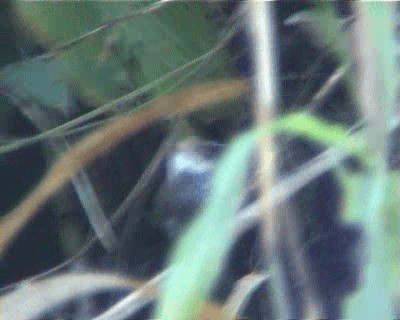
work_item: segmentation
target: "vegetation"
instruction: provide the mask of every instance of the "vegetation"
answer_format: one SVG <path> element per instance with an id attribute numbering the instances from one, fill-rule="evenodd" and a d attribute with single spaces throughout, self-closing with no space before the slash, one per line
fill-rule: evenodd
<path id="1" fill-rule="evenodd" d="M 341 4 L 312 2 L 303 5 L 259 2 L 230 3 L 157 1 L 145 2 L 29 2 L 14 0 L 1 5 L 10 18 L 2 20 L 8 43 L 1 49 L 0 90 L 2 144 L 0 150 L 3 172 L 12 168 L 17 171 L 3 176 L 3 194 L 10 202 L 1 203 L 0 240 L 1 319 L 30 319 L 46 317 L 122 319 L 154 317 L 164 319 L 235 319 L 246 313 L 246 304 L 257 298 L 256 291 L 267 286 L 273 317 L 283 318 L 300 313 L 292 302 L 291 281 L 302 284 L 304 291 L 299 290 L 303 317 L 324 318 L 332 315 L 325 299 L 338 298 L 341 312 L 347 318 L 396 319 L 399 306 L 399 259 L 400 233 L 398 190 L 397 119 L 396 4 L 379 2 L 343 5 L 351 14 L 338 13 Z M 177 237 L 165 233 L 169 213 L 165 215 L 175 195 L 160 193 L 160 186 L 168 186 L 168 159 L 189 136 L 218 140 L 224 151 L 217 161 L 195 149 L 195 176 L 208 191 L 190 194 L 189 206 L 195 213 L 183 212 L 185 223 L 174 225 Z M 327 201 L 334 214 L 319 211 L 313 221 L 304 211 L 282 223 L 286 206 L 297 192 L 328 172 L 340 181 L 341 205 Z M 342 225 L 362 226 L 366 259 L 345 244 L 338 251 L 314 253 L 317 257 L 302 254 L 316 242 L 341 229 Z M 229 259 L 245 233 L 254 238 L 256 225 L 263 225 L 259 251 L 246 245 L 240 249 L 257 253 L 257 266 L 236 257 L 231 277 Z M 313 150 L 325 150 L 308 161 L 298 158 L 308 151 L 296 153 L 294 166 L 279 165 L 286 139 L 299 139 L 296 148 L 307 140 Z M 288 29 L 307 38 L 318 49 L 320 61 L 314 61 L 307 51 L 296 53 L 281 50 L 290 41 Z M 265 25 L 276 31 L 270 34 L 256 25 L 246 34 L 244 24 L 265 10 Z M 238 72 L 249 53 L 243 49 L 252 50 L 254 82 L 237 77 L 253 71 Z M 308 85 L 292 85 L 285 68 L 299 69 L 295 77 L 309 77 Z M 328 285 L 337 279 L 342 282 L 357 282 L 354 288 L 332 293 Z M 339 266 L 352 266 L 350 271 L 323 269 L 324 261 L 314 261 L 328 256 Z M 249 178 L 257 148 L 271 153 L 256 161 L 259 170 Z M 229 292 L 222 298 L 214 292 L 226 276 Z M 279 63 L 282 54 L 299 57 L 292 65 L 282 67 Z M 251 183 L 259 183 L 256 200 L 246 203 Z M 354 270 L 363 269 L 361 283 L 353 279 Z M 23 184 L 18 176 L 22 166 L 29 176 Z M 252 104 L 274 106 L 268 110 L 252 110 Z M 242 125 L 241 120 L 256 113 L 251 125 Z M 317 233 L 332 219 L 327 235 Z M 339 121 L 342 114 L 345 119 L 356 113 L 355 121 Z M 296 96 L 289 104 L 286 94 L 292 90 Z M 317 70 L 324 62 L 324 76 L 320 77 Z M 288 249 L 288 267 L 281 260 Z M 299 232 L 300 242 L 289 240 Z M 176 206 L 186 208 L 183 197 Z M 302 64 L 316 68 L 305 72 Z M 349 242 L 336 233 L 338 241 Z M 10 159 L 20 159 L 21 167 Z M 180 188 L 190 190 L 189 182 Z M 270 74 L 262 66 L 271 66 Z"/>

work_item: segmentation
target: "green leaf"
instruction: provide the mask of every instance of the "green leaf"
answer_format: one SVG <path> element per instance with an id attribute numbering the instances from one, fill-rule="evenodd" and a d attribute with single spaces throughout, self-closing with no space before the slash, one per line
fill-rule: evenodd
<path id="1" fill-rule="evenodd" d="M 42 104 L 47 106 L 62 109 L 67 105 L 68 89 L 67 83 L 63 78 L 57 65 L 51 62 L 35 61 L 22 61 L 6 66 L 0 70 L 0 86 L 7 90 L 9 94 L 21 100 L 25 100 Z"/>
<path id="2" fill-rule="evenodd" d="M 104 102 L 150 83 L 173 70 L 210 50 L 217 42 L 218 30 L 214 22 L 207 18 L 208 8 L 204 3 L 167 2 L 159 9 L 151 13 L 140 15 L 105 29 L 59 52 L 56 60 L 65 76 L 77 82 L 86 96 L 98 102 Z M 81 2 L 34 2 L 13 0 L 14 8 L 18 19 L 50 50 L 95 29 L 107 21 L 151 6 L 153 2 Z M 207 79 L 229 76 L 226 54 L 220 52 L 209 62 Z M 153 95 L 159 94 L 175 84 L 171 81 L 154 89 Z"/>

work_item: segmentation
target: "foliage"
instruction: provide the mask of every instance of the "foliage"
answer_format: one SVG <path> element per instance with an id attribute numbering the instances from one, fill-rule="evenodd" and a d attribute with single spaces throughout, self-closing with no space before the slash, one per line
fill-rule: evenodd
<path id="1" fill-rule="evenodd" d="M 231 75 L 227 51 L 213 52 L 221 39 L 216 36 L 217 22 L 208 17 L 209 10 L 202 3 L 177 2 L 161 4 L 157 2 L 32 2 L 15 0 L 12 7 L 18 20 L 48 52 L 41 56 L 8 64 L 0 70 L 0 89 L 11 96 L 65 111 L 68 104 L 68 94 L 72 84 L 87 100 L 105 105 L 54 130 L 53 134 L 62 134 L 76 124 L 109 110 L 115 111 L 126 96 L 131 109 L 137 107 L 139 98 L 145 93 L 150 98 L 158 97 L 175 88 L 178 82 L 191 81 L 189 71 L 195 71 L 192 62 L 200 58 L 207 66 L 197 79 L 218 79 Z M 169 272 L 162 288 L 155 316 L 162 319 L 192 319 L 200 313 L 214 285 L 232 244 L 235 213 L 239 208 L 250 157 L 260 139 L 266 135 L 284 134 L 308 139 L 326 147 L 339 150 L 358 159 L 362 165 L 362 170 L 354 172 L 341 166 L 337 168 L 345 193 L 342 216 L 347 220 L 361 223 L 366 231 L 370 248 L 365 283 L 346 303 L 345 314 L 351 318 L 392 318 L 393 298 L 400 295 L 398 287 L 400 276 L 398 265 L 400 232 L 398 212 L 399 171 L 389 171 L 386 161 L 372 145 L 364 130 L 349 134 L 342 126 L 324 121 L 303 113 L 295 113 L 278 119 L 269 125 L 255 128 L 234 138 L 219 163 L 213 178 L 210 195 L 195 219 L 174 246 L 169 259 Z M 379 3 L 363 4 L 368 19 L 366 29 L 371 41 L 370 45 L 376 49 L 377 87 L 382 104 L 375 106 L 375 111 L 383 117 L 386 125 L 376 136 L 389 136 L 389 123 L 393 122 L 398 82 L 393 18 L 394 10 L 389 4 Z M 329 47 L 342 64 L 351 64 L 351 54 L 342 23 L 338 20 L 331 4 L 317 3 L 315 11 L 303 12 L 295 18 L 312 22 L 310 32 L 317 32 L 323 48 Z M 357 81 L 350 75 L 346 75 L 347 84 L 357 102 Z M 16 145 L 1 146 L 0 151 L 10 151 L 23 145 L 37 141 L 40 137 L 27 141 L 18 141 Z M 7 118 L 8 105 L 4 103 L 0 117 Z M 373 125 L 374 119 L 367 119 L 369 128 Z M 114 283 L 110 285 L 122 286 L 121 281 Z M 212 59 L 206 54 L 212 51 Z"/>

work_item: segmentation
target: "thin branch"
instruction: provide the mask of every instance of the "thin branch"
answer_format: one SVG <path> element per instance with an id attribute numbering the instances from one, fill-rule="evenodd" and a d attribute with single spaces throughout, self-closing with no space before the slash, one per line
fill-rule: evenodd
<path id="1" fill-rule="evenodd" d="M 278 313 L 278 317 L 286 319 L 293 318 L 294 312 L 290 300 L 290 295 L 278 247 L 278 242 L 287 237 L 287 233 L 293 231 L 288 229 L 287 220 L 292 218 L 288 215 L 285 220 L 280 216 L 283 212 L 283 207 L 277 207 L 272 204 L 271 196 L 276 173 L 275 162 L 274 158 L 276 154 L 272 137 L 268 137 L 261 142 L 260 185 L 261 199 L 264 213 L 262 221 L 264 246 L 266 250 L 267 264 L 271 273 L 271 285 L 273 289 L 272 296 L 274 297 Z M 256 121 L 260 124 L 265 124 L 274 120 L 276 110 L 280 102 L 278 83 L 277 58 L 277 49 L 275 35 L 273 2 L 250 1 L 252 12 L 250 18 L 253 41 L 255 65 L 256 105 Z M 321 318 L 324 313 L 322 305 L 314 290 L 310 279 L 307 279 L 308 283 L 304 286 L 304 293 L 307 297 L 305 307 L 307 316 L 313 318 Z M 302 266 L 295 266 L 300 269 L 297 274 L 302 276 L 300 280 L 305 280 L 304 272 L 299 271 L 305 270 L 309 271 L 303 257 L 295 260 Z M 314 104 L 319 102 L 329 91 L 322 90 L 320 95 L 315 96 Z M 291 240 L 290 249 L 296 251 L 299 244 Z M 291 229 L 297 227 L 293 222 L 290 223 Z M 327 88 L 332 87 L 332 83 L 328 83 Z"/>
<path id="2" fill-rule="evenodd" d="M 154 12 L 162 8 L 167 2 L 171 2 L 171 0 L 162 0 L 150 5 L 144 9 L 132 11 L 127 14 L 110 20 L 96 27 L 92 30 L 88 32 L 82 34 L 77 37 L 66 42 L 56 47 L 51 49 L 50 52 L 30 58 L 30 59 L 35 60 L 48 60 L 53 58 L 62 51 L 70 49 L 78 43 L 112 27 L 133 18 L 139 17 L 149 13 Z"/>
<path id="3" fill-rule="evenodd" d="M 85 169 L 81 169 L 76 176 L 72 177 L 72 184 L 90 223 L 93 229 L 97 235 L 101 243 L 106 250 L 110 251 L 118 247 L 118 238 L 112 228 L 111 224 L 106 215 L 99 201 L 96 192 Z M 54 123 L 58 123 L 57 118 L 59 121 L 61 117 L 49 115 L 48 110 L 36 105 L 27 106 L 21 107 L 22 112 L 30 119 L 41 132 L 48 130 L 53 127 Z M 58 139 L 50 140 L 49 144 L 54 154 L 62 154 L 66 149 L 70 148 L 70 144 L 65 137 L 59 137 Z"/>
<path id="4" fill-rule="evenodd" d="M 308 102 L 308 107 L 309 111 L 311 111 L 317 108 L 322 105 L 324 101 L 333 91 L 338 85 L 348 71 L 350 66 L 346 65 L 344 66 L 338 67 L 330 76 L 321 87 L 314 95 L 311 100 L 309 104 Z"/>
<path id="5" fill-rule="evenodd" d="M 121 320 L 128 319 L 134 315 L 139 311 L 146 305 L 152 301 L 157 297 L 161 283 L 165 278 L 168 272 L 168 269 L 146 282 L 140 289 L 136 290 L 124 298 L 100 315 L 92 320 Z"/>
<path id="6" fill-rule="evenodd" d="M 276 61 L 277 54 L 274 21 L 273 3 L 261 1 L 249 1 L 249 14 L 250 28 L 253 40 L 253 44 L 255 67 L 255 115 L 257 124 L 262 124 L 271 123 L 274 119 L 275 115 L 275 111 L 279 103 L 279 95 L 277 70 Z M 275 150 L 273 138 L 269 136 L 260 141 L 260 156 L 259 175 L 260 190 L 263 212 L 262 226 L 263 228 L 263 240 L 266 253 L 267 263 L 268 268 L 271 272 L 271 284 L 273 291 L 271 295 L 274 300 L 274 307 L 276 307 L 277 317 L 287 319 L 292 318 L 291 306 L 287 304 L 289 293 L 279 255 L 277 242 L 278 238 L 277 230 L 278 224 L 278 210 L 272 206 L 269 196 L 273 187 L 276 172 L 275 165 Z"/>
<path id="7" fill-rule="evenodd" d="M 250 300 L 251 296 L 258 287 L 268 279 L 268 276 L 263 274 L 252 273 L 243 277 L 239 280 L 236 283 L 233 290 L 225 304 L 223 310 L 223 320 L 233 320 L 237 319 L 241 311 L 246 304 Z"/>
<path id="8" fill-rule="evenodd" d="M 83 296 L 92 295 L 105 290 L 126 289 L 142 285 L 138 281 L 113 274 L 103 273 L 68 273 L 70 274 L 58 275 L 41 281 L 33 282 L 26 282 L 16 290 L 0 297 L 0 318 L 4 319 L 23 320 L 38 319 L 45 313 L 50 311 L 54 308 L 63 304 L 73 299 L 79 298 Z"/>

